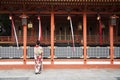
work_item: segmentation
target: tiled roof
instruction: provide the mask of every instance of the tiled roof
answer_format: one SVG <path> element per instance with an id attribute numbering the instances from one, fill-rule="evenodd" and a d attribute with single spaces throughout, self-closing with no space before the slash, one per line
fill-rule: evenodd
<path id="1" fill-rule="evenodd" d="M 0 14 L 1 12 L 14 11 L 18 11 L 16 12 L 25 11 L 51 11 L 51 10 L 58 11 L 68 11 L 68 10 L 80 12 L 85 10 L 95 12 L 99 11 L 98 10 L 102 12 L 119 12 L 120 8 L 119 5 L 120 7 L 120 0 L 0 0 Z"/>

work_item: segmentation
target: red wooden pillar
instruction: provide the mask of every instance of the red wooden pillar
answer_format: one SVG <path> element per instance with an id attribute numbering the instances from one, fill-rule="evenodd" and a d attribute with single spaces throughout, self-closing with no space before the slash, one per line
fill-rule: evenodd
<path id="1" fill-rule="evenodd" d="M 54 12 L 51 12 L 51 64 L 54 64 Z"/>
<path id="2" fill-rule="evenodd" d="M 26 64 L 26 60 L 27 50 L 27 20 L 28 16 L 24 14 L 19 17 L 22 18 L 23 31 L 23 63 Z"/>
<path id="3" fill-rule="evenodd" d="M 113 25 L 111 25 L 109 26 L 110 32 L 109 30 L 110 34 L 109 32 L 110 36 L 110 56 L 111 64 L 113 64 L 113 58 L 114 60 L 113 52 L 114 54 L 113 47 L 113 41 L 114 43 L 113 38 Z"/>
<path id="4" fill-rule="evenodd" d="M 23 61 L 25 65 L 26 63 L 26 59 L 27 47 L 26 48 L 27 42 L 27 26 L 25 25 L 23 25 Z"/>
<path id="5" fill-rule="evenodd" d="M 83 50 L 84 54 L 84 62 L 86 65 L 87 53 L 87 16 L 85 11 L 83 14 L 83 40 L 84 52 Z"/>

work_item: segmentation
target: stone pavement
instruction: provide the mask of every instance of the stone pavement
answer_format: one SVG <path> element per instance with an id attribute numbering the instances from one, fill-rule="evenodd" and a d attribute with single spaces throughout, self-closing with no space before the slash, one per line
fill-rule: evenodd
<path id="1" fill-rule="evenodd" d="M 0 80 L 120 80 L 120 69 L 44 69 L 41 74 L 34 74 L 34 70 L 30 69 L 11 69 L 7 70 L 0 70 Z"/>

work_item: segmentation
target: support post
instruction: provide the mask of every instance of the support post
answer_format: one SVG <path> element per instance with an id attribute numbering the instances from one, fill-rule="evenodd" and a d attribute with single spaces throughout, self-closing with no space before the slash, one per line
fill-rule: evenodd
<path id="1" fill-rule="evenodd" d="M 83 39 L 84 51 L 83 50 L 84 54 L 84 64 L 86 64 L 87 54 L 87 19 L 86 12 L 84 12 L 83 15 Z"/>
<path id="2" fill-rule="evenodd" d="M 23 25 L 23 61 L 25 65 L 26 63 L 26 59 L 27 47 L 26 48 L 27 40 L 27 26 L 25 25 Z"/>
<path id="3" fill-rule="evenodd" d="M 51 12 L 51 64 L 54 64 L 54 12 Z"/>
<path id="4" fill-rule="evenodd" d="M 113 41 L 114 43 L 113 38 L 113 25 L 111 25 L 109 26 L 110 32 L 109 30 L 110 34 L 109 32 L 110 36 L 110 56 L 111 64 L 113 64 L 114 55 L 112 54 L 114 53 L 113 50 Z"/>
<path id="5" fill-rule="evenodd" d="M 24 14 L 19 17 L 22 19 L 23 31 L 23 63 L 26 64 L 26 60 L 27 50 L 26 44 L 27 46 L 27 20 L 28 16 Z"/>

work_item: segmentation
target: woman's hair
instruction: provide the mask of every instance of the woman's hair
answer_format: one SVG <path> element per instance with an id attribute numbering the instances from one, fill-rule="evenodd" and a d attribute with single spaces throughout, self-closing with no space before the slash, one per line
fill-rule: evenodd
<path id="1" fill-rule="evenodd" d="M 36 42 L 36 45 L 40 45 L 40 41 L 38 39 Z"/>

